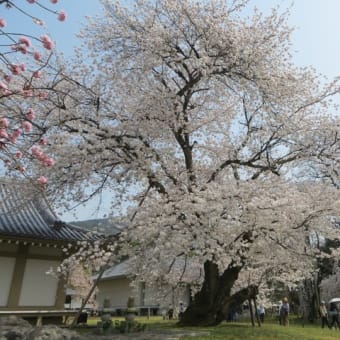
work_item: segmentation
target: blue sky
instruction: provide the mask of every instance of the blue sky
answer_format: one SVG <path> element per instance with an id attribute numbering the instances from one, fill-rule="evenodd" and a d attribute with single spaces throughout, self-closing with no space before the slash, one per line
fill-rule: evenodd
<path id="1" fill-rule="evenodd" d="M 293 40 L 293 47 L 295 51 L 295 62 L 301 66 L 311 66 L 316 67 L 317 71 L 330 77 L 340 76 L 340 22 L 339 18 L 340 8 L 340 0 L 295 0 L 291 11 L 290 24 L 296 29 L 292 36 Z M 255 4 L 260 8 L 267 9 L 280 3 L 283 8 L 289 6 L 293 2 L 285 0 L 281 1 L 273 0 L 251 0 L 251 4 Z"/>
<path id="2" fill-rule="evenodd" d="M 282 10 L 292 5 L 290 21 L 290 25 L 297 28 L 292 36 L 294 57 L 295 63 L 300 66 L 312 66 L 320 73 L 332 78 L 340 75 L 340 22 L 339 18 L 340 8 L 340 0 L 295 0 L 294 4 L 289 0 L 250 0 L 249 7 L 257 7 L 269 14 L 269 9 L 279 5 Z M 62 23 L 58 21 L 56 17 L 41 10 L 35 5 L 28 4 L 25 0 L 18 0 L 17 3 L 30 13 L 41 18 L 46 21 L 47 28 L 36 27 L 32 24 L 32 20 L 24 16 L 14 9 L 6 10 L 4 6 L 0 6 L 0 17 L 4 17 L 8 23 L 8 31 L 39 35 L 46 29 L 57 43 L 58 50 L 63 51 L 66 56 L 72 56 L 73 47 L 79 43 L 75 35 L 80 29 L 82 24 L 86 22 L 85 16 L 91 16 L 101 12 L 100 0 L 59 0 L 58 5 L 52 5 L 49 0 L 40 0 L 40 2 L 52 9 L 65 10 L 69 17 Z M 81 219 L 92 218 L 98 218 L 107 212 L 104 207 L 100 212 L 93 214 L 98 205 L 94 204 L 92 210 L 90 206 L 85 209 L 80 208 Z M 62 218 L 73 221 L 74 217 L 70 214 L 63 214 Z"/>
<path id="3" fill-rule="evenodd" d="M 313 65 L 319 72 L 331 77 L 340 75 L 340 22 L 339 18 L 340 8 L 340 0 L 297 0 L 292 4 L 292 0 L 250 0 L 249 4 L 252 8 L 255 6 L 266 12 L 273 7 L 279 6 L 284 9 L 292 5 L 290 24 L 297 28 L 293 35 L 293 44 L 295 52 L 295 62 L 301 66 Z M 56 42 L 58 49 L 64 52 L 68 56 L 72 55 L 73 48 L 78 42 L 76 34 L 86 21 L 85 16 L 89 16 L 97 14 L 101 12 L 100 0 L 59 0 L 58 5 L 52 5 L 49 0 L 40 0 L 40 2 L 52 9 L 65 10 L 68 14 L 68 18 L 64 23 L 60 23 L 55 16 L 48 14 L 34 5 L 29 4 L 24 0 L 17 1 L 22 7 L 32 14 L 42 18 L 46 21 L 47 29 Z M 32 33 L 37 32 L 37 28 L 32 25 L 32 20 L 24 17 L 14 9 L 6 10 L 4 6 L 0 6 L 0 17 L 5 17 L 8 22 L 8 27 L 14 32 L 21 32 Z"/>
<path id="4" fill-rule="evenodd" d="M 292 6 L 290 24 L 297 28 L 293 35 L 293 41 L 295 53 L 295 60 L 297 64 L 302 66 L 311 65 L 315 67 L 319 72 L 331 77 L 340 75 L 340 22 L 339 18 L 340 8 L 340 0 L 295 0 Z M 52 9 L 65 10 L 68 14 L 68 18 L 64 23 L 60 23 L 53 14 L 48 14 L 34 5 L 28 4 L 26 0 L 15 1 L 30 13 L 34 15 L 42 18 L 46 21 L 47 29 L 56 42 L 58 49 L 64 52 L 68 56 L 72 55 L 73 48 L 78 42 L 76 34 L 86 21 L 85 16 L 89 16 L 97 14 L 101 12 L 100 0 L 59 0 L 58 5 L 52 5 L 49 0 L 40 0 L 40 2 Z M 32 20 L 23 16 L 14 9 L 6 10 L 4 6 L 0 6 L 0 17 L 5 17 L 8 22 L 8 27 L 14 32 L 19 32 L 32 33 L 37 32 L 37 28 L 32 25 Z M 269 12 L 269 9 L 279 5 L 283 10 L 292 4 L 292 0 L 250 0 L 250 7 L 256 6 L 265 12 Z"/>

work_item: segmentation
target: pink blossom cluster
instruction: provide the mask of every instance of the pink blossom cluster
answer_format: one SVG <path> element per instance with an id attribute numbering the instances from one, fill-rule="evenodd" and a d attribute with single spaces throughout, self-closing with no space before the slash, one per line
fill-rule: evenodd
<path id="1" fill-rule="evenodd" d="M 32 134 L 35 125 L 36 113 L 33 108 L 29 108 L 29 102 L 32 98 L 43 100 L 47 98 L 48 92 L 39 90 L 34 88 L 33 81 L 38 78 L 42 78 L 44 74 L 43 69 L 45 65 L 45 61 L 43 57 L 42 49 L 49 51 L 54 50 L 54 43 L 50 36 L 44 34 L 39 37 L 32 37 L 20 32 L 10 33 L 6 32 L 7 24 L 6 18 L 0 15 L 0 36 L 6 39 L 8 38 L 12 41 L 11 46 L 4 42 L 4 46 L 8 46 L 11 51 L 0 52 L 0 89 L 0 98 L 10 97 L 9 100 L 20 102 L 26 109 L 26 114 L 22 116 L 21 113 L 17 116 L 8 115 L 6 116 L 0 113 L 0 152 L 7 153 L 3 163 L 10 168 L 25 173 L 26 169 L 21 163 L 21 159 L 29 162 L 33 158 L 37 159 L 44 167 L 52 167 L 55 161 L 45 153 L 42 149 L 48 143 L 46 137 L 42 137 L 39 142 L 31 147 L 29 152 L 25 151 L 19 144 L 18 141 L 25 143 L 25 138 L 29 139 Z M 52 11 L 44 6 L 40 6 L 50 12 L 54 13 L 59 21 L 64 21 L 68 18 L 65 10 Z M 22 13 L 32 18 L 35 24 L 41 25 L 44 22 L 30 13 L 21 12 L 19 1 L 17 9 Z M 21 60 L 15 54 L 16 52 L 33 58 L 28 62 Z M 36 179 L 43 186 L 47 184 L 47 177 L 41 176 Z M 35 5 L 39 5 L 38 0 L 25 0 L 30 4 Z M 33 39 L 41 42 L 42 47 L 34 46 Z M 57 4 L 59 0 L 50 0 L 50 4 Z"/>
<path id="2" fill-rule="evenodd" d="M 33 97 L 37 97 L 41 100 L 48 98 L 48 92 L 39 90 L 34 90 L 27 86 L 23 89 L 15 89 L 10 90 L 8 85 L 12 82 L 13 76 L 18 76 L 26 71 L 26 64 L 13 64 L 10 66 L 11 74 L 5 74 L 3 77 L 3 81 L 0 80 L 0 96 L 8 96 L 13 94 L 17 94 L 21 95 L 26 98 Z M 43 78 L 43 71 L 39 69 L 32 72 L 31 75 L 32 79 Z"/>
<path id="3" fill-rule="evenodd" d="M 0 142 L 2 146 L 2 147 L 6 147 L 6 146 L 9 142 L 16 143 L 18 138 L 22 133 L 22 129 L 20 128 L 15 129 L 12 133 L 10 133 L 6 130 L 8 129 L 10 124 L 8 118 L 4 117 L 0 119 Z"/>
<path id="4" fill-rule="evenodd" d="M 20 64 L 12 64 L 11 67 L 11 71 L 13 75 L 18 75 L 22 72 L 26 71 L 26 65 L 22 63 Z"/>
<path id="5" fill-rule="evenodd" d="M 48 179 L 44 176 L 40 176 L 37 180 L 37 182 L 41 184 L 42 185 L 46 185 L 48 183 Z"/>
<path id="6" fill-rule="evenodd" d="M 31 41 L 28 37 L 24 36 L 18 40 L 18 43 L 12 46 L 12 50 L 15 51 L 19 51 L 24 54 L 27 54 L 28 50 L 28 48 L 30 48 L 32 44 L 31 45 Z"/>
<path id="7" fill-rule="evenodd" d="M 31 150 L 32 150 L 32 153 L 44 166 L 49 167 L 50 167 L 54 165 L 54 160 L 44 153 L 39 146 L 33 146 Z"/>
<path id="8" fill-rule="evenodd" d="M 22 122 L 22 128 L 18 128 L 14 129 L 12 133 L 8 133 L 7 129 L 8 129 L 10 125 L 9 120 L 6 116 L 0 119 L 0 137 L 5 138 L 8 140 L 6 141 L 2 140 L 2 143 L 7 142 L 11 142 L 15 144 L 24 131 L 28 133 L 32 131 L 32 122 L 36 116 L 35 111 L 31 108 L 30 108 L 27 113 L 26 117 L 27 119 Z M 40 144 L 45 145 L 46 143 L 46 138 L 44 138 L 44 142 Z M 48 161 L 49 164 L 52 161 Z M 50 166 L 50 164 L 47 165 Z"/>
<path id="9" fill-rule="evenodd" d="M 17 52 L 24 54 L 28 54 L 32 55 L 34 60 L 38 62 L 42 62 L 42 56 L 41 52 L 32 50 L 32 44 L 31 39 L 27 36 L 24 35 L 19 38 L 17 42 L 10 47 L 12 51 Z M 25 63 L 11 63 L 9 58 L 3 58 L 4 62 L 6 65 L 6 69 L 9 69 L 12 75 L 19 75 L 28 69 Z M 45 34 L 40 37 L 40 41 L 42 42 L 42 45 L 45 49 L 51 51 L 54 47 L 54 42 L 49 36 Z M 58 11 L 53 12 L 56 14 L 59 21 L 65 21 L 67 17 L 67 14 L 64 10 Z M 1 95 L 8 95 L 12 94 L 8 88 L 4 83 L 0 83 L 0 90 L 2 91 Z M 32 71 L 32 78 L 39 78 L 42 76 L 42 72 L 40 70 Z M 6 27 L 7 25 L 6 19 L 0 16 L 0 29 Z M 35 0 L 27 0 L 28 3 L 33 4 L 38 2 Z M 10 80 L 10 75 L 5 75 L 5 79 L 8 83 Z M 53 4 L 57 4 L 59 0 L 49 0 Z M 11 33 L 2 32 L 4 36 L 11 35 Z M 41 22 L 41 19 L 36 18 L 35 22 Z M 18 35 L 16 33 L 12 40 L 14 40 L 14 37 Z"/>
<path id="10" fill-rule="evenodd" d="M 41 38 L 44 48 L 46 48 L 48 50 L 52 50 L 54 48 L 54 44 L 50 37 L 46 35 L 42 35 L 44 36 L 41 36 Z"/>
<path id="11" fill-rule="evenodd" d="M 60 12 L 58 16 L 58 20 L 61 21 L 65 21 L 67 17 L 67 14 L 64 10 Z"/>
<path id="12" fill-rule="evenodd" d="M 19 137 L 23 135 L 24 132 L 28 133 L 32 131 L 32 121 L 35 119 L 36 115 L 35 111 L 31 108 L 29 108 L 26 115 L 26 119 L 22 123 L 22 127 L 16 128 L 10 130 L 10 120 L 6 117 L 0 118 L 0 149 L 6 148 L 11 143 L 12 145 L 17 143 Z M 43 166 L 48 167 L 52 167 L 55 163 L 54 159 L 50 157 L 42 151 L 41 147 L 47 144 L 47 137 L 42 137 L 39 142 L 39 145 L 35 145 L 31 148 L 31 152 L 34 157 L 40 161 Z M 47 177 L 41 176 L 36 180 L 42 185 L 47 185 Z M 17 160 L 23 159 L 23 151 L 17 150 L 14 155 Z M 26 168 L 19 164 L 13 168 L 23 173 L 26 172 Z M 6 166 L 9 166 L 13 163 L 9 160 L 5 161 Z"/>
<path id="13" fill-rule="evenodd" d="M 16 128 L 18 129 L 15 129 L 9 139 L 15 144 L 20 136 L 22 135 L 22 129 L 20 128 Z"/>

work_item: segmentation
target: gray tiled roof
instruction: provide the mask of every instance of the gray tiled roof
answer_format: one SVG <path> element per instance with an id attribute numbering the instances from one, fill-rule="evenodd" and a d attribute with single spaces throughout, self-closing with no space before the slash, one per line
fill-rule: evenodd
<path id="1" fill-rule="evenodd" d="M 129 262 L 129 260 L 126 260 L 122 262 L 109 268 L 106 270 L 105 271 L 101 278 L 101 280 L 110 279 L 115 279 L 125 277 L 131 274 L 131 266 Z"/>
<path id="2" fill-rule="evenodd" d="M 109 235 L 118 235 L 122 230 L 123 229 L 127 227 L 127 224 L 121 223 L 118 222 L 111 218 L 103 218 L 99 219 L 93 219 L 80 221 L 68 222 L 72 225 L 73 225 L 89 230 L 95 230 L 102 234 Z"/>
<path id="3" fill-rule="evenodd" d="M 72 226 L 62 222 L 58 219 L 49 206 L 45 198 L 32 193 L 29 189 L 26 190 L 24 183 L 15 184 L 4 181 L 0 181 L 0 236 L 17 237 L 41 240 L 62 241 L 78 241 L 92 239 L 97 237 L 87 235 L 88 232 L 78 227 Z"/>
<path id="4" fill-rule="evenodd" d="M 200 270 L 197 268 L 193 268 L 190 260 L 185 261 L 184 257 L 182 256 L 177 258 L 173 263 L 171 259 L 165 259 L 158 264 L 167 270 L 166 271 L 179 278 L 181 277 L 184 282 L 189 280 L 193 282 L 197 280 L 198 281 L 200 280 L 201 274 Z M 100 280 L 106 280 L 117 279 L 126 277 L 130 276 L 133 272 L 133 268 L 132 264 L 131 259 L 127 259 L 105 270 Z M 98 276 L 94 276 L 95 278 Z"/>

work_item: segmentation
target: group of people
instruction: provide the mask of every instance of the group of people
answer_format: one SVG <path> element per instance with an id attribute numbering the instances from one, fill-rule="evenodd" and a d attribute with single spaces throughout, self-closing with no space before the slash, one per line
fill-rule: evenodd
<path id="1" fill-rule="evenodd" d="M 323 328 L 326 326 L 331 329 L 335 326 L 336 327 L 340 330 L 339 311 L 336 303 L 332 302 L 329 305 L 329 311 L 327 308 L 325 301 L 321 301 L 319 311 L 321 319 L 321 327 Z"/>
<path id="2" fill-rule="evenodd" d="M 182 301 L 180 301 L 179 304 L 178 309 L 175 310 L 170 304 L 168 308 L 164 308 L 161 310 L 161 314 L 164 320 L 168 319 L 169 320 L 173 320 L 173 319 L 178 317 L 179 320 L 182 316 L 186 308 L 186 307 Z"/>
<path id="3" fill-rule="evenodd" d="M 290 310 L 290 307 L 287 298 L 284 298 L 281 303 L 279 307 L 278 316 L 279 314 L 279 324 L 283 326 L 287 326 L 289 324 L 289 320 L 288 318 Z M 257 308 L 257 314 L 259 318 L 259 320 L 262 324 L 264 321 L 265 313 L 265 309 L 262 303 Z"/>
<path id="4" fill-rule="evenodd" d="M 321 319 L 321 327 L 323 328 L 326 326 L 331 329 L 331 328 L 336 327 L 340 330 L 340 326 L 339 311 L 336 303 L 332 301 L 329 305 L 329 309 L 328 310 L 325 301 L 321 301 L 319 311 Z M 279 321 L 280 325 L 285 326 L 289 325 L 289 320 L 288 315 L 289 317 L 290 307 L 287 298 L 284 298 L 279 308 Z"/>
<path id="5" fill-rule="evenodd" d="M 287 297 L 282 300 L 282 303 L 280 304 L 278 313 L 279 317 L 279 324 L 283 326 L 288 326 L 289 322 L 288 315 L 289 317 L 290 308 Z M 259 317 L 260 322 L 262 323 L 264 322 L 265 310 L 264 306 L 262 305 L 260 305 L 257 310 L 257 313 Z"/>
<path id="6" fill-rule="evenodd" d="M 319 310 L 321 321 L 321 327 L 323 328 L 326 326 L 331 329 L 334 327 L 340 329 L 340 319 L 339 310 L 336 302 L 330 302 L 328 310 L 325 301 L 321 301 Z M 278 314 L 279 318 L 279 324 L 283 326 L 289 326 L 289 319 L 290 307 L 287 298 L 284 298 L 279 306 Z M 257 309 L 257 314 L 262 324 L 264 322 L 265 308 L 261 304 Z"/>

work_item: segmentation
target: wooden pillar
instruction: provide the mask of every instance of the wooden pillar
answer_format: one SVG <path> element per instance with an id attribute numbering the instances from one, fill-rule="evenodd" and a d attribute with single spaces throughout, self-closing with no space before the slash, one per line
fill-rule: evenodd
<path id="1" fill-rule="evenodd" d="M 55 304 L 55 308 L 58 309 L 64 309 L 65 299 L 66 294 L 65 291 L 65 282 L 63 279 L 59 279 L 58 284 L 56 295 Z"/>
<path id="2" fill-rule="evenodd" d="M 23 280 L 24 276 L 27 257 L 28 251 L 28 245 L 19 244 L 18 251 L 16 257 L 11 286 L 9 294 L 8 299 L 7 307 L 13 309 L 18 307 Z"/>

